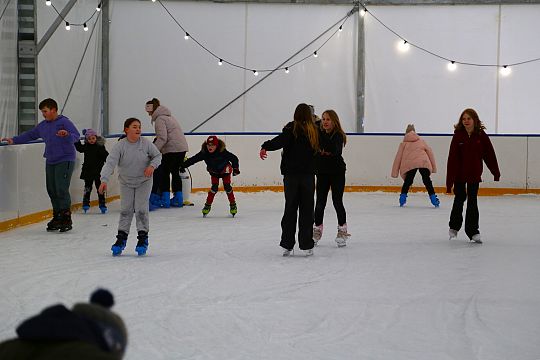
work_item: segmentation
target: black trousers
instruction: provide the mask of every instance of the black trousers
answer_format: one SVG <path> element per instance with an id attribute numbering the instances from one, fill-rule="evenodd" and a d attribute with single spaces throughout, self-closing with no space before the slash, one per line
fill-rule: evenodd
<path id="1" fill-rule="evenodd" d="M 172 187 L 172 192 L 174 193 L 182 190 L 182 183 L 179 172 L 182 164 L 183 164 L 186 152 L 176 152 L 172 153 L 167 153 L 162 155 L 162 161 L 160 166 L 162 169 L 161 177 L 159 181 L 159 185 L 161 192 L 169 192 Z"/>
<path id="2" fill-rule="evenodd" d="M 94 183 L 97 192 L 101 183 L 100 179 L 100 175 L 98 175 L 94 178 L 90 178 L 84 179 L 85 184 L 83 198 L 83 205 L 90 205 L 90 198 L 92 190 L 92 186 Z M 105 195 L 98 192 L 99 206 L 104 206 L 105 204 Z"/>
<path id="3" fill-rule="evenodd" d="M 407 172 L 405 178 L 401 191 L 402 194 L 407 194 L 416 174 L 417 170 L 419 171 L 422 177 L 422 180 L 429 195 L 433 195 L 435 192 L 430 177 L 430 173 L 429 169 L 425 168 L 418 168 L 420 169 L 413 169 Z"/>
<path id="4" fill-rule="evenodd" d="M 457 231 L 461 229 L 463 221 L 463 207 L 466 199 L 467 200 L 467 204 L 465 220 L 465 234 L 471 239 L 474 235 L 479 234 L 479 213 L 477 199 L 479 183 L 454 183 L 454 192 L 455 196 L 449 222 L 449 227 Z"/>
<path id="5" fill-rule="evenodd" d="M 343 203 L 343 198 L 345 182 L 345 172 L 338 174 L 327 174 L 317 175 L 316 192 L 315 221 L 315 225 L 321 225 L 323 222 L 324 212 L 327 202 L 328 194 L 331 189 L 332 192 L 332 199 L 333 205 L 336 211 L 338 221 L 338 225 L 343 226 L 346 222 L 346 212 Z"/>
<path id="6" fill-rule="evenodd" d="M 305 250 L 314 248 L 313 235 L 313 221 L 314 197 L 315 183 L 313 174 L 295 174 L 293 175 L 284 175 L 284 184 L 285 206 L 283 217 L 281 223 L 282 232 L 280 246 L 290 250 L 294 248 L 296 228 L 298 217 L 298 241 L 300 249 Z"/>

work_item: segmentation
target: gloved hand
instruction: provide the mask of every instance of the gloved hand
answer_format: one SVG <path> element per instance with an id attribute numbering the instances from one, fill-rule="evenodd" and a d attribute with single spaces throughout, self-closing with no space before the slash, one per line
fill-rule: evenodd
<path id="1" fill-rule="evenodd" d="M 240 170 L 237 168 L 233 168 L 233 170 L 232 175 L 235 176 L 239 175 L 240 174 Z"/>

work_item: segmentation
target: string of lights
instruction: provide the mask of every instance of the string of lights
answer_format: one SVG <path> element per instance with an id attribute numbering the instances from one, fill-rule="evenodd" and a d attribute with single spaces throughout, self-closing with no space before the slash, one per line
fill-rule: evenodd
<path id="1" fill-rule="evenodd" d="M 335 36 L 335 34 L 342 31 L 345 24 L 352 14 L 354 14 L 358 9 L 358 4 L 355 4 L 354 8 L 350 11 L 347 14 L 340 25 L 319 47 L 315 49 L 313 53 L 308 55 L 293 63 L 289 64 L 273 69 L 266 69 L 248 68 L 229 61 L 218 55 L 209 49 L 189 33 L 180 23 L 163 3 L 161 0 L 150 0 L 153 2 L 158 2 L 181 30 L 184 34 L 184 39 L 193 41 L 201 48 L 217 60 L 218 65 L 222 66 L 224 63 L 236 68 L 252 72 L 254 76 L 258 76 L 261 73 L 270 73 L 279 70 L 283 70 L 287 73 L 289 73 L 291 68 L 312 57 L 317 58 L 320 51 L 326 44 L 329 41 Z"/>
<path id="2" fill-rule="evenodd" d="M 360 13 L 362 16 L 369 13 L 371 17 L 389 31 L 399 38 L 398 49 L 403 52 L 408 51 L 410 46 L 440 59 L 448 62 L 447 67 L 449 71 L 455 71 L 458 64 L 462 65 L 480 67 L 494 67 L 499 68 L 501 75 L 506 76 L 511 73 L 511 67 L 525 64 L 540 61 L 540 57 L 513 63 L 502 64 L 497 64 L 477 63 L 462 61 L 445 57 L 409 41 L 383 22 L 370 11 L 366 7 L 364 4 L 360 4 L 363 8 Z"/>
<path id="3" fill-rule="evenodd" d="M 361 8 L 359 12 L 362 17 L 368 14 L 377 22 L 386 29 L 400 39 L 398 46 L 399 50 L 405 52 L 412 47 L 437 58 L 446 61 L 448 70 L 455 71 L 458 65 L 481 67 L 494 67 L 499 68 L 501 74 L 505 76 L 511 74 L 511 68 L 520 65 L 540 61 L 540 57 L 512 63 L 500 64 L 467 62 L 443 56 L 406 39 L 382 21 L 372 12 L 368 10 L 365 4 L 358 1 L 354 1 L 354 8 L 350 11 L 337 29 L 317 48 L 310 54 L 294 62 L 275 69 L 265 69 L 249 68 L 235 63 L 219 56 L 203 44 L 189 33 L 162 2 L 161 0 L 150 0 L 153 2 L 158 2 L 169 16 L 184 34 L 184 40 L 191 40 L 201 48 L 217 60 L 217 64 L 221 66 L 224 64 L 246 71 L 250 71 L 256 76 L 264 72 L 268 73 L 283 69 L 287 73 L 295 66 L 312 57 L 317 58 L 321 49 L 334 37 L 336 33 L 340 32 L 350 16 Z M 66 26 L 66 30 L 70 30 L 71 26 L 82 26 L 85 32 L 89 30 L 87 24 L 101 9 L 101 1 L 97 6 L 91 16 L 85 21 L 81 23 L 71 23 L 64 18 L 54 5 L 51 0 L 45 0 L 46 5 L 52 7 L 57 14 L 65 21 Z M 8 0 L 0 18 L 4 15 L 10 0 Z"/>
<path id="4" fill-rule="evenodd" d="M 87 25 L 87 24 L 97 13 L 101 11 L 101 2 L 99 2 L 94 11 L 89 18 L 84 21 L 81 23 L 75 23 L 67 21 L 54 5 L 51 0 L 46 0 L 45 2 L 46 6 L 52 7 L 54 10 L 58 15 L 65 23 L 65 27 L 68 32 L 71 28 L 71 26 L 82 26 L 84 31 L 88 31 L 89 29 Z"/>

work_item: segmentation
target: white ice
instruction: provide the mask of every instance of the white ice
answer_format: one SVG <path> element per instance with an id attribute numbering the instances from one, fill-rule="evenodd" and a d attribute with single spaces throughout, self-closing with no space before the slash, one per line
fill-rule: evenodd
<path id="1" fill-rule="evenodd" d="M 68 306 L 87 300 L 90 293 L 97 287 L 109 288 L 116 297 L 115 311 L 123 317 L 129 330 L 129 343 L 125 359 L 441 359 L 531 360 L 540 358 L 540 197 L 532 195 L 479 197 L 480 230 L 485 243 L 481 245 L 469 243 L 461 230 L 456 241 L 448 241 L 448 219 L 453 197 L 440 194 L 441 208 L 431 207 L 426 193 L 412 193 L 405 208 L 398 207 L 398 195 L 390 193 L 345 193 L 345 202 L 351 236 L 346 247 L 336 248 L 336 218 L 330 199 L 326 210 L 324 234 L 312 257 L 303 257 L 297 248 L 293 257 L 283 258 L 279 247 L 281 219 L 284 201 L 282 193 L 237 193 L 239 212 L 235 219 L 228 216 L 227 198 L 219 192 L 209 217 L 203 218 L 200 213 L 205 193 L 191 195 L 195 206 L 178 209 L 162 209 L 151 213 L 150 248 L 146 257 L 135 256 L 134 224 L 124 255 L 112 258 L 110 250 L 117 230 L 119 202 L 111 202 L 109 215 L 100 215 L 95 207 L 89 214 L 74 213 L 74 229 L 67 233 L 46 233 L 44 222 L 1 234 L 0 289 L 0 339 L 13 338 L 18 323 L 49 305 L 60 302 Z"/>

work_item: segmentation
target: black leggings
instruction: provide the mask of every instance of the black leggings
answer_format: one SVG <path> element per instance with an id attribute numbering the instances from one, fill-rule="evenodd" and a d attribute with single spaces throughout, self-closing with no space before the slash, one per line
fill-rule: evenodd
<path id="1" fill-rule="evenodd" d="M 465 234 L 471 239 L 474 235 L 479 234 L 479 213 L 477 199 L 479 183 L 454 183 L 454 192 L 455 196 L 449 222 L 449 227 L 457 231 L 461 229 L 463 221 L 463 208 L 466 200 L 467 204 L 465 220 Z"/>
<path id="2" fill-rule="evenodd" d="M 430 173 L 429 169 L 425 168 L 413 169 L 407 172 L 401 191 L 402 194 L 407 194 L 416 174 L 418 169 L 422 177 L 423 182 L 427 191 L 429 195 L 435 194 L 435 192 L 430 177 Z"/>
<path id="3" fill-rule="evenodd" d="M 172 185 L 172 192 L 174 193 L 182 190 L 182 183 L 179 172 L 180 168 L 183 163 L 186 152 L 176 152 L 172 153 L 167 153 L 162 155 L 162 161 L 160 166 L 162 169 L 161 177 L 159 181 L 159 187 L 162 192 L 169 192 Z"/>
<path id="4" fill-rule="evenodd" d="M 324 211 L 326 206 L 328 194 L 331 188 L 332 194 L 332 201 L 337 214 L 338 224 L 340 227 L 346 223 L 346 212 L 343 203 L 343 197 L 345 182 L 345 172 L 338 174 L 329 174 L 317 175 L 316 192 L 316 203 L 314 219 L 316 226 L 323 224 Z"/>

